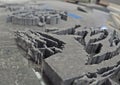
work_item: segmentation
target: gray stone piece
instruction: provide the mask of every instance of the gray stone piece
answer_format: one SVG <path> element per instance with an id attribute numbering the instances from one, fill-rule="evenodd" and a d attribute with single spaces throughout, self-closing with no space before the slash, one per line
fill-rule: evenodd
<path id="1" fill-rule="evenodd" d="M 42 23 L 44 23 L 52 25 L 60 23 L 61 18 L 62 19 L 67 21 L 67 16 L 66 12 L 63 11 L 61 15 L 60 12 L 56 10 L 51 10 L 50 9 L 48 10 L 43 9 L 42 11 L 40 7 L 37 8 L 39 9 L 37 9 L 33 7 L 35 9 L 32 9 L 28 7 L 26 11 L 26 6 L 23 10 L 22 7 L 20 11 L 20 9 L 17 10 L 16 8 L 17 11 L 14 12 L 9 15 L 6 20 L 8 22 L 10 22 L 14 24 L 21 25 L 25 25 L 26 27 L 26 25 L 30 26 L 34 26 L 39 25 L 40 21 Z M 12 21 L 11 19 L 12 17 Z"/>
<path id="2" fill-rule="evenodd" d="M 64 43 L 64 42 L 61 41 L 55 38 L 54 37 L 44 33 L 39 32 L 39 33 L 32 31 L 25 32 L 21 32 L 17 31 L 16 33 L 15 31 L 16 36 L 15 40 L 16 40 L 18 46 L 22 48 L 30 57 L 35 63 L 40 64 L 42 56 L 43 58 L 47 58 L 51 56 L 52 55 L 57 54 L 55 53 L 60 53 L 62 51 L 62 47 Z"/>
<path id="3" fill-rule="evenodd" d="M 113 81 L 114 78 L 114 75 L 117 74 L 119 75 L 119 71 L 118 73 L 115 72 L 119 70 L 119 64 L 111 62 L 112 64 L 109 63 L 110 59 L 111 61 L 118 58 L 120 50 L 119 49 L 119 42 L 118 45 L 115 47 L 111 47 L 109 46 L 110 30 L 101 30 L 100 28 L 96 28 L 96 30 L 89 31 L 91 30 L 89 29 L 85 29 L 80 27 L 79 30 L 75 30 L 75 33 L 71 35 L 75 36 L 75 38 L 73 40 L 69 35 L 65 35 L 64 37 L 64 33 L 69 33 L 66 31 L 58 31 L 63 37 L 62 38 L 63 40 L 66 44 L 64 48 L 62 53 L 59 53 L 50 57 L 45 59 L 44 64 L 44 71 L 45 73 L 48 77 L 54 84 L 55 85 L 109 85 L 109 84 L 111 85 L 116 82 Z M 99 65 L 102 68 L 98 69 Z M 78 42 L 75 41 L 77 40 Z M 119 63 L 119 58 L 118 61 Z M 72 45 L 72 49 L 71 47 Z M 117 80 L 119 80 L 118 78 Z M 109 47 L 106 47 L 107 46 Z"/>

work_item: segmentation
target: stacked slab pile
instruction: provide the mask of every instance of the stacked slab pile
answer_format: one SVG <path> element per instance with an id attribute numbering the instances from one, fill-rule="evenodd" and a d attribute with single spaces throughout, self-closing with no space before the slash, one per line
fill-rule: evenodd
<path id="1" fill-rule="evenodd" d="M 118 33 L 114 30 L 113 33 L 109 34 L 108 30 L 104 29 L 91 30 L 91 32 L 90 33 L 88 29 L 84 29 L 84 31 L 82 30 L 81 31 L 77 31 L 76 34 L 79 35 L 78 37 L 75 37 L 76 40 L 79 41 L 84 47 L 86 51 L 89 54 L 90 57 L 88 58 L 87 64 L 98 64 L 98 63 L 101 63 L 103 61 L 110 59 L 120 54 L 120 51 L 119 48 L 120 48 L 119 43 L 120 43 L 120 39 L 119 39 L 119 36 Z M 103 48 L 104 49 L 105 48 L 105 45 L 104 45 L 106 43 L 107 45 L 106 46 L 109 46 L 110 48 L 114 48 L 112 50 L 108 51 L 105 52 L 105 51 L 103 53 L 101 52 Z M 94 36 L 96 36 L 95 38 Z M 104 44 L 103 42 L 105 42 Z M 115 45 L 116 47 L 114 47 Z M 100 41 L 103 41 L 103 42 Z M 80 36 L 80 37 L 79 36 Z M 84 42 L 84 43 L 83 43 Z"/>
<path id="2" fill-rule="evenodd" d="M 45 60 L 44 71 L 45 73 L 48 77 L 54 84 L 55 85 L 119 85 L 120 83 L 120 77 L 119 79 L 120 73 L 120 58 L 119 60 L 120 52 L 120 41 L 119 36 L 120 36 L 118 32 L 114 30 L 98 28 L 84 28 L 81 27 L 75 30 L 74 29 L 74 34 L 70 34 L 74 36 L 74 40 L 69 36 L 68 32 L 63 30 L 63 35 L 61 31 L 59 32 L 62 34 L 55 34 L 60 35 L 64 38 L 62 38 L 66 43 L 65 48 L 62 53 L 54 55 L 46 59 Z M 75 41 L 77 40 L 78 42 Z M 72 49 L 71 47 L 72 45 Z"/>
<path id="3" fill-rule="evenodd" d="M 114 29 L 113 33 L 109 34 L 108 31 L 109 30 L 93 30 L 89 33 L 88 34 L 90 35 L 86 35 L 84 38 L 84 34 L 87 30 L 88 33 L 88 29 L 84 29 L 82 30 L 77 32 L 76 34 L 82 37 L 76 37 L 75 39 L 79 41 L 82 45 L 82 41 L 80 41 L 84 39 L 88 36 L 90 36 L 88 41 L 87 45 L 84 45 L 85 49 L 88 54 L 90 54 L 90 55 L 86 64 L 92 65 L 95 64 L 100 64 L 100 63 L 105 61 L 106 60 L 108 60 L 118 56 L 119 58 L 120 54 L 120 43 L 119 45 L 120 40 L 116 31 Z M 80 78 L 74 80 L 73 84 L 71 85 L 119 85 L 120 79 L 119 77 L 120 73 L 120 65 L 119 60 L 117 63 L 112 66 L 108 67 L 104 67 L 99 69 L 97 69 L 97 71 L 92 73 L 90 72 L 81 76 L 80 77 Z M 108 43 L 110 48 L 111 46 L 111 50 L 115 45 L 115 50 L 110 51 L 112 52 L 106 51 L 105 53 L 103 52 L 104 53 L 101 52 L 102 48 L 100 47 L 102 46 L 106 46 L 104 44 L 106 43 L 98 42 L 102 40 L 103 40 L 104 42 L 104 40 L 108 42 L 107 45 Z M 90 37 L 98 35 L 100 32 L 101 34 L 98 38 L 94 38 L 94 39 Z M 116 79 L 115 81 L 111 79 L 114 79 L 112 78 Z M 96 48 L 97 46 L 99 47 L 97 48 Z M 98 49 L 100 50 L 98 51 L 97 49 Z M 108 61 L 106 61 L 106 62 L 110 62 Z M 96 53 L 97 50 L 98 52 Z M 108 37 L 109 35 L 109 39 Z M 100 46 L 98 45 L 100 45 L 102 45 Z M 117 84 L 116 82 L 117 80 Z M 84 30 L 86 31 L 83 31 Z M 93 43 L 95 44 L 92 44 Z"/>
<path id="4" fill-rule="evenodd" d="M 119 85 L 119 83 L 115 83 L 117 82 L 115 81 L 120 82 L 120 77 L 119 79 L 120 73 L 120 63 L 118 62 L 117 61 L 116 65 L 110 67 L 106 67 L 98 69 L 99 70 L 93 73 L 88 73 L 75 80 L 72 85 Z M 112 78 L 116 78 L 116 81 L 112 80 Z"/>
<path id="5" fill-rule="evenodd" d="M 26 51 L 26 52 L 36 63 L 40 62 L 43 57 L 44 59 L 44 72 L 52 82 L 53 84 L 51 85 L 119 85 L 120 83 L 120 58 L 119 60 L 120 54 L 120 42 L 119 35 L 115 32 L 117 31 L 110 31 L 113 29 L 105 29 L 97 28 L 93 29 L 85 28 L 81 28 L 75 29 L 71 27 L 70 29 L 69 29 L 58 31 L 55 34 L 59 35 L 59 39 L 60 37 L 66 44 L 65 43 L 64 48 L 61 53 L 61 50 L 64 44 L 60 40 L 48 34 L 40 32 L 35 32 L 31 31 L 27 32 L 16 32 L 17 36 L 16 40 L 18 41 L 17 44 Z M 40 17 L 41 22 L 47 22 L 47 24 L 54 23 L 52 22 L 51 21 L 51 17 L 48 17 L 48 13 L 49 12 L 38 15 L 40 14 L 32 14 L 36 16 L 40 16 L 42 15 L 44 17 Z M 66 18 L 66 16 L 60 14 L 61 17 L 64 21 Z M 53 13 L 49 10 L 51 14 L 53 14 L 55 13 Z"/>
<path id="6" fill-rule="evenodd" d="M 27 25 L 31 26 L 34 25 L 32 26 L 38 25 L 39 21 L 39 18 L 37 17 L 29 17 L 15 16 L 9 16 L 8 19 L 9 23 L 11 20 L 11 23 L 18 25 Z"/>
<path id="7" fill-rule="evenodd" d="M 64 20 L 67 21 L 67 12 L 54 10 L 46 9 L 41 9 L 27 8 L 24 7 L 24 10 L 23 8 L 20 10 L 16 11 L 10 15 L 8 15 L 7 20 L 7 22 L 10 22 L 14 24 L 21 25 L 26 25 L 30 26 L 34 25 L 33 26 L 37 25 L 40 26 L 44 26 L 46 24 L 52 24 L 50 25 L 59 24 L 60 22 L 60 20 Z"/>
<path id="8" fill-rule="evenodd" d="M 65 44 L 64 42 L 60 41 L 61 40 L 55 38 L 52 36 L 45 33 L 39 32 L 27 31 L 29 32 L 22 32 L 18 31 L 14 33 L 16 34 L 16 36 L 15 40 L 16 40 L 18 46 L 19 46 L 29 55 L 32 60 L 39 64 L 40 64 L 42 58 L 46 58 L 57 53 L 62 52 L 63 45 Z"/>

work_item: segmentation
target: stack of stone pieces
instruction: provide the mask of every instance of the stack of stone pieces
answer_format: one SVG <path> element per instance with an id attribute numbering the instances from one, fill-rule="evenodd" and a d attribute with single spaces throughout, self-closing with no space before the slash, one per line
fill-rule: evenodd
<path id="1" fill-rule="evenodd" d="M 100 30 L 93 30 L 90 35 L 92 37 L 94 35 L 100 34 L 101 32 L 101 34 L 98 38 L 90 39 L 85 49 L 87 50 L 85 51 L 89 54 L 93 54 L 91 53 L 95 54 L 99 53 L 103 45 L 101 43 L 95 44 L 93 44 L 104 39 L 108 36 L 108 31 L 106 30 L 102 30 L 98 29 Z"/>
<path id="2" fill-rule="evenodd" d="M 120 40 L 117 32 L 114 30 L 112 34 L 111 34 L 109 39 L 108 40 L 110 44 L 109 46 L 112 48 L 112 47 L 115 49 L 108 52 L 106 52 L 103 54 L 95 56 L 88 60 L 89 64 L 97 64 L 102 62 L 103 61 L 108 60 L 120 54 Z M 115 45 L 116 48 L 114 48 Z M 108 36 L 108 33 L 107 34 Z"/>
<path id="3" fill-rule="evenodd" d="M 11 23 L 16 24 L 16 25 L 29 25 L 29 26 L 34 26 L 37 25 L 39 23 L 39 18 L 38 17 L 21 17 L 21 16 L 12 16 L 12 17 L 8 17 L 11 18 L 9 20 L 11 21 Z M 10 20 L 11 19 L 11 20 Z"/>
<path id="4" fill-rule="evenodd" d="M 87 63 L 84 64 L 87 66 L 91 66 L 92 68 L 96 68 L 98 69 L 94 72 L 89 72 L 82 75 L 79 75 L 81 76 L 73 81 L 72 85 L 119 85 L 120 81 L 120 77 L 119 79 L 120 73 L 120 63 L 119 59 L 120 53 L 120 49 L 119 36 L 117 32 L 118 31 L 113 31 L 113 33 L 112 34 L 111 30 L 105 29 L 98 29 L 96 28 L 95 30 L 86 28 L 82 29 L 82 28 L 78 31 L 77 29 L 76 35 L 78 35 L 78 36 L 74 38 L 82 44 L 83 40 L 84 40 L 85 40 L 86 44 L 87 45 L 83 45 L 87 53 L 89 54 L 88 57 Z M 117 58 L 117 62 L 113 62 L 116 60 Z M 84 39 L 83 38 L 84 34 L 85 35 Z M 86 33 L 87 33 L 86 36 L 85 33 Z"/>
<path id="5" fill-rule="evenodd" d="M 8 14 L 7 21 L 8 22 L 10 22 L 14 24 L 21 25 L 35 26 L 36 25 L 41 26 L 42 23 L 42 26 L 46 24 L 52 24 L 50 25 L 59 24 L 61 20 L 63 20 L 67 21 L 67 16 L 68 18 L 67 13 L 67 12 L 62 11 L 52 10 L 42 9 L 44 10 L 38 9 L 40 10 L 36 9 L 30 9 L 32 8 L 25 9 L 24 7 L 24 9 L 16 11 L 13 13 L 9 15 Z"/>
<path id="6" fill-rule="evenodd" d="M 120 54 L 120 46 L 117 48 L 115 48 L 117 49 L 111 52 L 108 52 L 102 55 L 95 56 L 88 60 L 89 63 L 87 64 L 97 64 L 102 62 L 103 61 L 108 60 Z"/>
<path id="7" fill-rule="evenodd" d="M 95 72 L 93 73 L 88 73 L 83 75 L 79 78 L 74 80 L 73 84 L 71 85 L 119 85 L 120 79 L 119 80 L 120 71 L 119 73 L 120 69 L 120 62 L 117 62 L 116 65 L 108 67 L 104 67 L 99 69 Z M 116 81 L 112 80 L 113 78 L 117 80 Z"/>
<path id="8" fill-rule="evenodd" d="M 57 53 L 62 52 L 62 49 L 65 43 L 62 41 L 56 38 L 55 38 L 52 36 L 48 34 L 41 32 L 34 32 L 32 31 L 24 32 L 17 31 L 15 32 L 16 36 L 15 40 L 16 40 L 18 46 L 22 48 L 30 57 L 30 58 L 38 64 L 40 64 L 42 57 L 43 59 L 48 57 Z"/>
<path id="9" fill-rule="evenodd" d="M 113 33 L 109 34 L 109 30 L 105 29 L 99 29 L 101 28 L 95 29 L 84 29 L 86 28 L 82 29 L 82 27 L 78 32 L 78 30 L 74 33 L 79 36 L 75 37 L 75 39 L 83 45 L 85 50 L 89 55 L 88 60 L 87 58 L 87 63 L 85 63 L 90 65 L 93 64 L 97 64 L 102 62 L 106 60 L 108 60 L 114 57 L 119 55 L 120 53 L 120 41 L 118 33 L 114 30 Z M 114 49 L 108 49 L 110 50 L 108 51 L 102 51 L 102 49 L 106 49 L 106 45 L 110 48 L 110 47 Z M 106 43 L 103 43 L 104 42 Z"/>

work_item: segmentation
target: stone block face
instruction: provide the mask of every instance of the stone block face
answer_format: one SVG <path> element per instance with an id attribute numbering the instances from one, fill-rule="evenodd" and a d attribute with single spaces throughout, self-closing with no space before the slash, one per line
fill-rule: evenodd
<path id="1" fill-rule="evenodd" d="M 44 71 L 45 73 L 54 85 L 61 85 L 65 85 L 61 83 L 63 83 L 63 81 L 59 75 L 49 66 L 45 61 L 44 64 Z"/>

